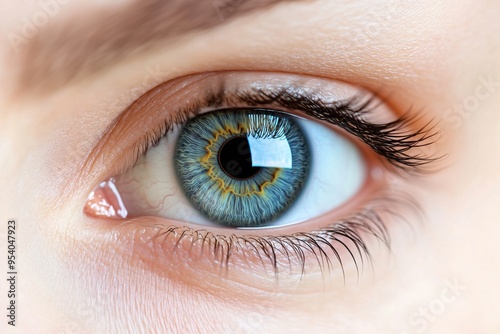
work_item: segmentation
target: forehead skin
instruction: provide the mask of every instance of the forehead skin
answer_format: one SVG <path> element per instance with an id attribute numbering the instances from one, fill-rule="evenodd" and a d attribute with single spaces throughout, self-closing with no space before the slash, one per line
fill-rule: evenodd
<path id="1" fill-rule="evenodd" d="M 495 1 L 367 1 L 328 0 L 285 2 L 236 15 L 238 3 L 224 12 L 219 22 L 163 39 L 153 39 L 149 47 L 100 53 L 106 61 L 93 62 L 78 54 L 71 55 L 71 48 L 51 51 L 43 41 L 49 40 L 52 46 L 74 45 L 74 35 L 65 36 L 59 30 L 70 22 L 83 23 L 122 5 L 126 1 L 62 1 L 51 16 L 38 1 L 1 1 L 0 9 L 0 77 L 0 219 L 5 222 L 12 217 L 19 221 L 19 247 L 22 252 L 19 287 L 19 314 L 30 315 L 18 320 L 21 332 L 120 332 L 229 332 L 238 325 L 241 332 L 303 332 L 308 330 L 341 333 L 413 333 L 424 329 L 431 333 L 497 332 L 500 324 L 494 316 L 500 311 L 498 280 L 500 264 L 498 206 L 500 158 L 500 33 L 500 4 Z M 438 150 L 447 153 L 446 168 L 410 188 L 425 211 L 427 224 L 416 229 L 413 242 L 395 232 L 392 248 L 394 260 L 382 256 L 375 264 L 377 275 L 346 288 L 333 287 L 311 294 L 268 295 L 261 291 L 241 302 L 238 287 L 228 285 L 226 298 L 217 298 L 204 291 L 177 284 L 175 276 L 145 275 L 98 243 L 82 242 L 94 239 L 80 230 L 82 204 L 100 174 L 88 175 L 83 184 L 72 185 L 78 166 L 112 120 L 135 99 L 158 83 L 192 73 L 227 70 L 249 70 L 306 74 L 347 82 L 374 91 L 385 91 L 396 114 L 413 107 L 438 121 L 443 131 Z M 26 24 L 35 24 L 33 38 L 27 31 Z M 23 37 L 21 45 L 11 42 L 14 35 Z M 2 321 L 0 329 L 15 332 Z M 72 196 L 60 196 L 70 187 Z M 0 235 L 6 239 L 6 229 L 2 227 Z M 64 63 L 70 56 L 79 61 Z M 4 279 L 0 290 L 8 291 Z M 444 311 L 434 309 L 443 304 Z"/>

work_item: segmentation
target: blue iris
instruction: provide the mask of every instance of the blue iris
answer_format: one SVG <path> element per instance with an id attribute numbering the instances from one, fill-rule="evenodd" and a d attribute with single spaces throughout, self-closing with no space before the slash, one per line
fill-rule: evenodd
<path id="1" fill-rule="evenodd" d="M 203 114 L 193 118 L 184 126 L 179 137 L 175 153 L 175 166 L 178 177 L 186 195 L 194 206 L 216 224 L 234 227 L 256 227 L 269 224 L 287 209 L 297 197 L 306 181 L 310 163 L 310 154 L 306 139 L 300 127 L 294 119 L 281 113 L 258 109 L 228 109 Z"/>

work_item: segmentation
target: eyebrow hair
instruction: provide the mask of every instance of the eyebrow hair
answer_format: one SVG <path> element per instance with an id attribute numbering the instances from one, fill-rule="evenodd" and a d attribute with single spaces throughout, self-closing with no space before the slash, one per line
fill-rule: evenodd
<path id="1" fill-rule="evenodd" d="M 60 21 L 48 24 L 27 42 L 21 55 L 17 56 L 19 66 L 18 87 L 24 90 L 45 91 L 59 87 L 86 74 L 94 72 L 116 62 L 120 59 L 151 49 L 171 39 L 187 32 L 211 28 L 224 24 L 230 19 L 245 13 L 283 2 L 290 2 L 298 0 L 135 0 L 123 6 L 111 6 L 106 8 L 94 9 Z"/>

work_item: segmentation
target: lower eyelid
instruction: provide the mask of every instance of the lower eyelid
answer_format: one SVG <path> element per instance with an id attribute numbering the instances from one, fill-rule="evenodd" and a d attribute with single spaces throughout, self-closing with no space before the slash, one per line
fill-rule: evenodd
<path id="1" fill-rule="evenodd" d="M 273 239 L 261 236 L 215 237 L 214 232 L 196 231 L 190 228 L 181 226 L 169 227 L 172 222 L 154 217 L 145 217 L 123 223 L 111 229 L 106 239 L 113 240 L 112 246 L 127 259 L 134 266 L 183 283 L 198 286 L 210 283 L 211 289 L 224 290 L 232 283 L 238 284 L 242 298 L 246 293 L 253 293 L 255 288 L 263 290 L 275 291 L 277 287 L 282 291 L 296 290 L 298 281 L 303 281 L 305 288 L 314 290 L 321 289 L 321 283 L 328 275 L 330 284 L 341 286 L 347 281 L 358 276 L 363 267 L 369 265 L 371 258 L 369 254 L 375 249 L 374 245 L 388 242 L 389 238 L 385 225 L 368 225 L 364 228 L 358 226 L 357 236 L 351 236 L 348 227 L 355 228 L 355 224 L 363 224 L 364 214 L 373 215 L 372 220 L 383 219 L 386 225 L 396 224 L 397 214 L 384 213 L 384 203 L 378 209 L 361 211 L 358 218 L 332 226 L 337 228 L 336 241 L 332 242 L 334 249 L 318 240 L 313 241 L 322 248 L 315 248 L 310 241 L 309 246 L 291 247 L 290 241 L 297 237 L 291 236 L 283 236 Z M 391 204 L 391 210 L 396 210 L 392 205 L 398 201 L 388 201 L 386 205 Z M 359 242 L 352 242 L 353 238 L 360 238 Z M 268 243 L 274 244 L 272 250 Z"/>
<path id="2" fill-rule="evenodd" d="M 181 280 L 185 283 L 196 285 L 207 281 L 207 276 L 212 276 L 214 282 L 220 282 L 220 288 L 227 287 L 227 280 L 255 288 L 264 289 L 274 289 L 278 278 L 282 289 L 290 289 L 301 279 L 308 276 L 310 281 L 324 280 L 325 275 L 333 275 L 333 282 L 340 284 L 349 277 L 356 277 L 363 266 L 369 264 L 373 243 L 389 243 L 388 229 L 406 220 L 411 221 L 417 217 L 408 215 L 417 211 L 414 202 L 403 193 L 396 194 L 393 190 L 387 191 L 386 180 L 380 179 L 371 184 L 365 195 L 357 203 L 342 208 L 341 212 L 330 213 L 311 222 L 273 230 L 250 231 L 242 230 L 232 230 L 232 235 L 224 228 L 210 228 L 210 230 L 200 230 L 200 226 L 186 224 L 155 217 L 142 217 L 124 222 L 109 221 L 109 225 L 101 224 L 107 231 L 102 237 L 106 240 L 113 240 L 112 246 L 124 255 L 133 266 L 138 266 L 159 275 Z M 309 242 L 307 246 L 301 246 L 300 253 L 293 253 L 299 249 L 289 245 L 287 250 L 278 248 L 284 240 L 291 240 L 304 231 L 307 224 L 307 231 L 337 228 L 336 241 L 332 242 L 335 251 L 325 243 L 315 250 L 310 246 L 322 241 Z M 360 238 L 357 244 L 347 237 Z M 359 231 L 354 235 L 350 234 L 355 228 Z"/>

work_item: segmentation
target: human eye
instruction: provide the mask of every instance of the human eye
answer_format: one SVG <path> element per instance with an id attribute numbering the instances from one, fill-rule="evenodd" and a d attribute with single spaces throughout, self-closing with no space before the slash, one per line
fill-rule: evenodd
<path id="1" fill-rule="evenodd" d="M 230 270 L 232 264 L 251 272 L 259 266 L 278 272 L 285 268 L 292 272 L 301 272 L 318 266 L 321 271 L 339 266 L 343 270 L 349 258 L 355 267 L 369 257 L 368 240 L 373 239 L 389 244 L 389 225 L 403 219 L 418 207 L 409 195 L 399 190 L 394 180 L 415 177 L 434 159 L 421 150 L 435 140 L 436 132 L 432 125 L 407 113 L 396 115 L 379 96 L 360 87 L 336 81 L 294 74 L 246 72 L 214 72 L 177 78 L 161 84 L 141 96 L 117 117 L 99 142 L 100 155 L 88 158 L 87 165 L 95 167 L 97 159 L 107 157 L 106 146 L 115 143 L 110 159 L 115 159 L 115 170 L 104 173 L 102 181 L 90 194 L 84 209 L 90 217 L 105 218 L 119 230 L 142 231 L 139 244 L 157 264 L 165 263 L 160 258 L 179 257 L 190 263 L 207 261 Z M 241 267 L 244 258 L 247 268 Z"/>

